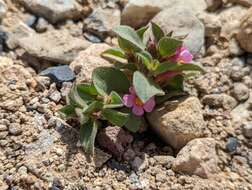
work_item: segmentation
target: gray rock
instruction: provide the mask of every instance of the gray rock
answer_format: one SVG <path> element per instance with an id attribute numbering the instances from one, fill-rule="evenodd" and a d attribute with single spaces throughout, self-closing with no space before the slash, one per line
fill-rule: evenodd
<path id="1" fill-rule="evenodd" d="M 74 59 L 78 54 L 81 50 L 85 50 L 90 44 L 90 42 L 77 38 L 71 36 L 67 31 L 62 31 L 52 30 L 41 34 L 31 33 L 30 35 L 17 39 L 17 42 L 19 46 L 26 50 L 26 52 L 30 55 L 40 59 L 54 62 L 63 64 L 67 64 L 74 60 Z"/>
<path id="2" fill-rule="evenodd" d="M 203 132 L 205 127 L 205 123 L 203 117 L 200 101 L 195 97 L 188 97 L 186 98 L 182 98 L 178 100 L 174 101 L 170 101 L 166 102 L 163 106 L 157 108 L 151 113 L 147 117 L 150 124 L 154 131 L 156 131 L 159 136 L 167 143 L 171 145 L 174 149 L 180 149 L 191 140 L 203 136 Z"/>
<path id="3" fill-rule="evenodd" d="M 249 69 L 245 68 L 241 68 L 240 66 L 232 66 L 230 76 L 233 81 L 241 81 L 243 77 L 247 75 L 249 73 Z"/>
<path id="4" fill-rule="evenodd" d="M 198 54 L 203 47 L 204 45 L 204 39 L 205 35 L 204 30 L 204 26 L 200 20 L 195 16 L 193 11 L 188 9 L 188 7 L 180 6 L 170 6 L 170 7 L 164 10 L 155 16 L 152 21 L 160 25 L 163 30 L 167 33 L 174 31 L 173 35 L 176 36 L 182 36 L 187 35 L 187 36 L 184 40 L 185 44 L 194 55 Z"/>
<path id="5" fill-rule="evenodd" d="M 123 154 L 125 151 L 125 147 L 126 147 L 133 141 L 133 137 L 126 131 L 123 128 L 115 126 L 110 126 L 103 129 L 98 133 L 97 138 L 96 138 L 100 146 L 106 149 L 115 156 L 120 159 Z"/>
<path id="6" fill-rule="evenodd" d="M 12 136 L 13 135 L 17 136 L 22 134 L 22 129 L 20 124 L 15 123 L 11 123 L 9 127 L 9 132 Z"/>
<path id="7" fill-rule="evenodd" d="M 131 162 L 131 166 L 134 171 L 141 171 L 145 170 L 148 166 L 149 164 L 147 159 L 145 156 L 143 159 L 139 157 L 135 157 L 135 159 Z"/>
<path id="8" fill-rule="evenodd" d="M 0 0 L 0 19 L 3 19 L 6 14 L 7 10 L 7 6 L 3 0 Z"/>
<path id="9" fill-rule="evenodd" d="M 236 138 L 232 137 L 228 138 L 228 140 L 226 146 L 226 150 L 231 153 L 234 153 L 236 151 L 238 144 L 238 142 Z"/>
<path id="10" fill-rule="evenodd" d="M 88 14 L 89 13 L 89 9 L 84 8 L 74 0 L 49 0 L 51 1 L 45 0 L 17 0 L 20 2 L 24 5 L 26 9 L 32 12 L 38 16 L 41 16 L 53 23 L 64 20 L 69 19 L 76 19 L 81 18 Z"/>
<path id="11" fill-rule="evenodd" d="M 0 124 L 0 131 L 7 131 L 8 129 L 8 127 L 6 125 Z"/>
<path id="12" fill-rule="evenodd" d="M 122 12 L 122 24 L 128 25 L 134 27 L 134 28 L 138 28 L 147 24 L 155 15 L 161 11 L 174 6 L 180 5 L 184 7 L 188 7 L 191 10 L 196 14 L 206 9 L 206 4 L 204 0 L 190 0 L 192 1 L 184 0 L 171 0 L 163 1 L 143 0 L 129 0 L 129 1 L 125 7 Z"/>
<path id="13" fill-rule="evenodd" d="M 64 65 L 62 66 L 57 66 L 48 68 L 40 73 L 40 75 L 44 76 L 48 76 L 49 77 L 55 82 L 60 83 L 64 82 L 73 81 L 75 79 L 75 75 L 73 71 L 70 69 L 68 65 Z"/>
<path id="14" fill-rule="evenodd" d="M 223 1 L 221 0 L 205 0 L 207 5 L 207 10 L 210 11 L 215 11 L 221 7 L 223 3 Z"/>
<path id="15" fill-rule="evenodd" d="M 165 155 L 161 155 L 159 156 L 155 156 L 153 157 L 156 161 L 155 165 L 161 165 L 167 168 L 168 169 L 170 169 L 171 168 L 173 163 L 175 159 L 173 156 Z"/>
<path id="16" fill-rule="evenodd" d="M 244 136 L 248 138 L 252 138 L 252 122 L 248 122 L 244 124 L 242 129 L 243 133 Z"/>
<path id="17" fill-rule="evenodd" d="M 48 29 L 49 25 L 49 23 L 44 18 L 40 17 L 37 22 L 36 27 L 36 31 L 40 33 L 44 32 Z"/>
<path id="18" fill-rule="evenodd" d="M 104 9 L 98 8 L 94 10 L 93 13 L 84 20 L 84 31 L 86 31 L 100 37 L 101 39 L 105 39 L 107 36 L 108 35 L 112 35 L 112 29 L 116 26 L 120 25 L 120 11 L 116 9 L 115 10 L 111 9 Z"/>
<path id="19" fill-rule="evenodd" d="M 229 51 L 231 55 L 237 56 L 241 56 L 244 52 L 240 47 L 238 41 L 234 38 L 232 38 L 229 42 Z"/>
<path id="20" fill-rule="evenodd" d="M 215 140 L 211 138 L 198 138 L 200 139 L 195 139 L 189 142 L 178 154 L 174 162 L 173 163 L 172 169 L 177 172 L 192 175 L 197 175 L 203 178 L 209 178 L 210 176 L 218 171 L 218 167 L 217 163 L 218 159 L 215 148 L 216 144 Z"/>
<path id="21" fill-rule="evenodd" d="M 249 90 L 247 86 L 242 83 L 234 83 L 234 87 L 232 92 L 234 97 L 239 101 L 244 101 L 248 99 L 249 97 Z"/>
<path id="22" fill-rule="evenodd" d="M 232 97 L 226 94 L 212 94 L 208 95 L 205 95 L 202 99 L 203 104 L 208 105 L 214 107 L 223 107 L 224 109 L 231 110 L 236 107 L 237 103 L 237 101 Z"/>

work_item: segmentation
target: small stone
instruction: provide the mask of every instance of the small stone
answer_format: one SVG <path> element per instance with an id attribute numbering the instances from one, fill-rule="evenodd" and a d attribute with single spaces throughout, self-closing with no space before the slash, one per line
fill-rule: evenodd
<path id="1" fill-rule="evenodd" d="M 13 135 L 17 136 L 22 134 L 22 130 L 21 125 L 20 125 L 16 123 L 12 123 L 11 125 L 10 123 L 9 130 L 10 134 Z"/>
<path id="2" fill-rule="evenodd" d="M 179 172 L 191 175 L 197 175 L 203 178 L 209 178 L 210 176 L 218 171 L 218 167 L 217 163 L 218 159 L 216 152 L 216 143 L 214 139 L 210 138 L 199 138 L 191 141 L 179 152 L 174 162 L 173 163 L 172 169 L 177 172 Z"/>
<path id="3" fill-rule="evenodd" d="M 44 18 L 40 17 L 37 22 L 36 27 L 36 31 L 40 33 L 47 31 L 47 30 L 49 26 L 49 24 Z"/>
<path id="4" fill-rule="evenodd" d="M 134 150 L 133 150 L 130 148 L 126 150 L 123 155 L 124 160 L 129 161 L 133 160 L 136 154 L 135 154 Z"/>
<path id="5" fill-rule="evenodd" d="M 27 15 L 27 17 L 25 19 L 25 23 L 30 27 L 32 27 L 35 23 L 37 19 L 34 15 L 29 15 L 31 14 Z"/>
<path id="6" fill-rule="evenodd" d="M 231 110 L 237 106 L 237 101 L 232 97 L 226 94 L 211 94 L 209 95 L 205 95 L 202 99 L 203 104 L 208 105 L 214 107 L 222 107 L 227 110 Z"/>
<path id="7" fill-rule="evenodd" d="M 147 158 L 142 159 L 139 157 L 134 157 L 136 158 L 132 161 L 131 165 L 133 170 L 136 171 L 141 171 L 145 170 L 148 166 L 148 162 Z"/>
<path id="8" fill-rule="evenodd" d="M 102 42 L 101 39 L 96 36 L 92 34 L 86 33 L 84 33 L 84 37 L 89 41 L 93 43 L 101 43 Z"/>
<path id="9" fill-rule="evenodd" d="M 122 156 L 125 150 L 125 146 L 126 147 L 133 141 L 133 137 L 126 131 L 123 128 L 115 126 L 110 126 L 103 129 L 99 132 L 97 136 L 97 140 L 100 146 L 106 149 L 115 156 L 119 158 Z"/>
<path id="10" fill-rule="evenodd" d="M 62 66 L 57 66 L 48 68 L 40 73 L 40 75 L 44 76 L 48 76 L 49 77 L 55 82 L 60 83 L 64 82 L 73 81 L 75 79 L 75 75 L 71 69 L 70 69 L 68 65 L 64 65 Z"/>
<path id="11" fill-rule="evenodd" d="M 249 90 L 247 86 L 242 83 L 236 83 L 235 82 L 234 87 L 232 92 L 235 98 L 239 101 L 244 101 L 248 99 L 249 97 Z"/>
<path id="12" fill-rule="evenodd" d="M 244 136 L 248 138 L 252 138 L 252 122 L 249 122 L 244 124 L 242 129 L 243 133 Z"/>
<path id="13" fill-rule="evenodd" d="M 0 139 L 5 139 L 7 137 L 8 133 L 9 132 L 4 131 L 2 132 L 0 132 Z"/>
<path id="14" fill-rule="evenodd" d="M 221 7 L 223 3 L 222 0 L 205 0 L 207 5 L 207 10 L 212 12 L 215 11 Z"/>
<path id="15" fill-rule="evenodd" d="M 56 90 L 50 94 L 49 98 L 56 103 L 58 103 L 60 101 L 61 97 L 61 93 L 58 91 Z"/>
<path id="16" fill-rule="evenodd" d="M 228 138 L 228 140 L 226 146 L 226 150 L 231 153 L 234 153 L 236 151 L 238 144 L 238 142 L 236 138 L 232 137 Z"/>
<path id="17" fill-rule="evenodd" d="M 231 72 L 230 76 L 232 80 L 237 81 L 241 81 L 244 76 L 248 74 L 249 70 L 248 71 L 244 68 L 242 68 L 239 66 L 232 66 L 231 71 Z"/>
<path id="18" fill-rule="evenodd" d="M 157 182 L 162 182 L 162 183 L 166 181 L 167 179 L 167 177 L 164 172 L 160 172 L 162 173 L 158 173 L 155 178 Z"/>
<path id="19" fill-rule="evenodd" d="M 231 55 L 237 56 L 241 56 L 244 52 L 240 47 L 238 41 L 236 39 L 232 38 L 229 43 L 229 51 Z"/>
<path id="20" fill-rule="evenodd" d="M 0 131 L 7 131 L 8 129 L 9 128 L 5 125 L 0 124 Z"/>
<path id="21" fill-rule="evenodd" d="M 118 10 L 108 9 L 104 9 L 98 8 L 94 10 L 91 15 L 87 17 L 84 21 L 84 31 L 86 31 L 95 35 L 102 39 L 105 39 L 107 35 L 111 35 L 112 33 L 112 29 L 116 26 L 120 25 L 120 11 Z"/>

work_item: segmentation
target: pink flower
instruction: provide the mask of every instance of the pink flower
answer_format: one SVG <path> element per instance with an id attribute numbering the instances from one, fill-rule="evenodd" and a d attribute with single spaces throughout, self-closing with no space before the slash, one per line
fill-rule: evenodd
<path id="1" fill-rule="evenodd" d="M 150 98 L 149 100 L 144 103 L 138 98 L 135 91 L 133 87 L 129 87 L 131 88 L 129 90 L 130 94 L 125 94 L 123 97 L 123 102 L 126 107 L 131 108 L 132 108 L 132 112 L 137 116 L 141 116 L 145 113 L 143 112 L 150 112 L 154 109 L 155 105 L 155 101 L 154 97 Z"/>
<path id="2" fill-rule="evenodd" d="M 177 48 L 177 51 L 176 49 L 175 55 L 174 55 L 168 58 L 171 60 L 176 62 L 187 63 L 191 62 L 193 58 L 193 56 L 190 52 L 185 46 L 180 46 L 182 47 Z"/>

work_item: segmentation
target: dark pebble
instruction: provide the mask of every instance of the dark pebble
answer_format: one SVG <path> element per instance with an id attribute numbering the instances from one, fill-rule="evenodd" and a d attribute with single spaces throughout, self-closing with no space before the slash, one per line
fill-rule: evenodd
<path id="1" fill-rule="evenodd" d="M 98 37 L 92 34 L 86 33 L 85 32 L 84 37 L 91 42 L 96 43 L 101 43 L 101 39 Z"/>
<path id="2" fill-rule="evenodd" d="M 232 137 L 228 138 L 228 140 L 226 146 L 226 150 L 231 153 L 235 152 L 237 148 L 238 144 L 238 142 L 236 138 Z"/>
<path id="3" fill-rule="evenodd" d="M 75 79 L 75 75 L 73 71 L 70 69 L 68 65 L 64 65 L 60 66 L 50 67 L 46 69 L 39 74 L 42 76 L 47 76 L 51 78 L 54 82 L 59 83 L 65 82 L 72 81 Z"/>
<path id="4" fill-rule="evenodd" d="M 107 165 L 109 165 L 107 166 L 114 170 L 118 170 L 118 171 L 120 170 L 126 172 L 130 172 L 130 167 L 129 165 L 117 162 L 115 159 L 113 159 L 109 161 Z"/>

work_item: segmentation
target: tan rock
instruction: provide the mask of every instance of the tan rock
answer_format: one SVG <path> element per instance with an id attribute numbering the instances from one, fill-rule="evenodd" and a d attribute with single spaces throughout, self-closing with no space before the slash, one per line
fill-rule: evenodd
<path id="1" fill-rule="evenodd" d="M 166 102 L 164 106 L 156 108 L 153 112 L 148 115 L 148 119 L 151 125 L 151 126 L 164 141 L 169 144 L 176 149 L 181 149 L 187 143 L 191 140 L 195 138 L 202 137 L 203 135 L 203 131 L 205 127 L 205 123 L 203 118 L 201 106 L 200 101 L 195 97 L 190 97 L 186 98 L 182 98 L 176 101 L 172 101 Z"/>
<path id="2" fill-rule="evenodd" d="M 174 171 L 191 175 L 197 175 L 203 178 L 208 178 L 212 175 L 218 171 L 217 160 L 218 159 L 215 148 L 216 144 L 215 140 L 211 138 L 198 138 L 200 139 L 195 139 L 189 142 L 178 154 L 174 162 L 172 167 Z"/>
<path id="3" fill-rule="evenodd" d="M 251 8 L 247 11 L 246 15 L 242 18 L 241 24 L 240 22 L 240 27 L 239 31 L 237 35 L 237 38 L 242 48 L 248 52 L 252 52 L 252 46 L 251 42 L 252 38 L 252 8 Z"/>
<path id="4" fill-rule="evenodd" d="M 104 43 L 100 44 L 94 44 L 90 46 L 90 47 L 83 51 L 81 51 L 74 61 L 70 64 L 70 68 L 77 74 L 78 74 L 76 78 L 77 82 L 85 81 L 89 81 L 91 80 L 92 72 L 95 68 L 102 66 L 111 66 L 111 64 L 109 62 L 102 58 L 100 56 L 102 52 L 110 48 L 110 46 Z"/>

